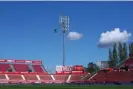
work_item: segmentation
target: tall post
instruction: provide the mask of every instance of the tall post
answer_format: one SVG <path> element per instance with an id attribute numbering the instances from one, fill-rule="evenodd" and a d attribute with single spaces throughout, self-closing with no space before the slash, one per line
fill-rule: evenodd
<path id="1" fill-rule="evenodd" d="M 63 40 L 62 43 L 63 50 L 62 48 L 63 54 L 63 64 L 61 65 L 65 66 L 66 57 L 64 56 L 66 56 L 65 53 L 65 37 L 69 30 L 69 17 L 67 16 L 60 16 L 59 21 L 61 31 Z"/>
<path id="2" fill-rule="evenodd" d="M 63 40 L 62 43 L 63 41 L 63 66 L 65 66 L 65 34 L 62 34 L 63 38 L 62 36 Z"/>

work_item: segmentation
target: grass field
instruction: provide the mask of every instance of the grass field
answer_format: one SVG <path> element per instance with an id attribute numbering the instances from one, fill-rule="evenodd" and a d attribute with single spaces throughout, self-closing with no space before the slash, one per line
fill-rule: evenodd
<path id="1" fill-rule="evenodd" d="M 119 86 L 113 85 L 85 85 L 87 86 L 79 85 L 11 85 L 9 86 L 1 86 L 0 89 L 133 89 L 133 86 L 117 85 Z"/>

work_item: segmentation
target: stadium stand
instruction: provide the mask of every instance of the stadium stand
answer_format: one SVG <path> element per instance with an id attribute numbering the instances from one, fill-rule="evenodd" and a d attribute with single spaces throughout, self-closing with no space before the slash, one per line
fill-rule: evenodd
<path id="1" fill-rule="evenodd" d="M 44 72 L 41 66 L 42 65 L 32 65 L 35 72 Z"/>
<path id="2" fill-rule="evenodd" d="M 43 80 L 47 80 L 45 81 L 49 80 L 47 81 L 52 80 L 53 80 L 51 76 L 48 74 L 39 74 L 40 79 Z"/>
<path id="3" fill-rule="evenodd" d="M 9 81 L 10 80 L 23 80 L 23 79 L 20 74 L 8 74 Z"/>
<path id="4" fill-rule="evenodd" d="M 123 62 L 122 61 L 122 65 L 121 63 L 120 66 L 116 69 L 111 69 L 110 71 L 110 68 L 106 69 L 104 69 L 100 71 L 90 78 L 89 77 L 88 81 L 101 82 L 117 82 L 121 83 L 128 82 L 128 83 L 132 81 L 133 81 L 133 58 L 131 57 L 130 57 L 127 59 Z"/>
<path id="5" fill-rule="evenodd" d="M 6 78 L 5 74 L 0 74 L 0 80 L 6 79 Z"/>
<path id="6" fill-rule="evenodd" d="M 23 74 L 26 80 L 38 80 L 37 76 L 35 75 L 37 74 Z"/>
<path id="7" fill-rule="evenodd" d="M 6 71 L 10 68 L 9 64 L 0 64 L 0 71 L 3 71 L 1 72 Z"/>
<path id="8" fill-rule="evenodd" d="M 27 64 L 14 64 L 15 71 L 18 72 L 27 72 L 29 68 Z"/>
<path id="9" fill-rule="evenodd" d="M 131 58 L 129 58 L 121 64 L 118 69 L 112 69 L 110 68 L 104 69 L 100 71 L 93 75 L 92 75 L 89 73 L 85 73 L 83 70 L 82 66 L 79 66 L 77 65 L 73 67 L 68 66 L 62 67 L 64 66 L 58 66 L 56 70 L 56 74 L 50 74 L 46 71 L 45 70 L 47 69 L 43 69 L 43 66 L 42 61 L 34 61 L 16 60 L 0 60 L 0 83 L 3 83 L 3 81 L 13 83 L 11 82 L 20 83 L 20 80 L 22 83 L 26 82 L 31 83 L 35 82 L 46 83 L 67 83 L 83 81 L 94 82 L 117 82 L 129 82 L 133 81 L 133 59 Z M 126 70 L 126 68 L 127 68 L 129 69 Z M 124 67 L 125 69 L 123 69 Z M 129 67 L 126 67 L 127 66 Z"/>
<path id="10" fill-rule="evenodd" d="M 108 73 L 101 71 L 98 73 L 96 74 L 98 75 L 96 75 L 92 78 L 89 80 L 93 80 L 97 82 L 113 82 L 117 81 L 118 82 L 129 82 L 133 80 L 133 75 L 132 77 L 133 73 L 133 72 L 127 71 L 116 71 L 106 72 Z"/>
<path id="11" fill-rule="evenodd" d="M 71 74 L 71 78 L 70 78 L 69 82 L 80 81 L 83 75 L 84 74 Z"/>
<path id="12" fill-rule="evenodd" d="M 67 74 L 55 74 L 54 77 L 56 81 L 57 83 L 57 81 L 60 82 L 65 82 L 67 79 L 69 75 Z"/>

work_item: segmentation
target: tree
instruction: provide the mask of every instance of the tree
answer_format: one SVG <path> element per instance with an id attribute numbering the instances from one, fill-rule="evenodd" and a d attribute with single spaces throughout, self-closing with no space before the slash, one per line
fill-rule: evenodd
<path id="1" fill-rule="evenodd" d="M 113 64 L 113 57 L 111 48 L 109 48 L 109 58 L 108 63 L 109 61 L 109 66 L 111 69 L 114 65 Z"/>
<path id="2" fill-rule="evenodd" d="M 119 43 L 118 49 L 119 61 L 122 62 L 123 60 L 123 50 L 122 43 Z"/>
<path id="3" fill-rule="evenodd" d="M 122 61 L 126 59 L 128 54 L 127 53 L 127 46 L 125 42 L 123 45 L 123 54 Z"/>
<path id="4" fill-rule="evenodd" d="M 133 54 L 133 41 L 129 46 L 129 53 Z"/>
<path id="5" fill-rule="evenodd" d="M 115 67 L 118 63 L 118 57 L 116 47 L 116 45 L 117 47 L 116 42 L 113 47 L 113 66 Z"/>
<path id="6" fill-rule="evenodd" d="M 88 72 L 92 74 L 96 73 L 99 69 L 97 65 L 95 63 L 91 62 L 90 62 L 87 67 L 86 70 Z"/>

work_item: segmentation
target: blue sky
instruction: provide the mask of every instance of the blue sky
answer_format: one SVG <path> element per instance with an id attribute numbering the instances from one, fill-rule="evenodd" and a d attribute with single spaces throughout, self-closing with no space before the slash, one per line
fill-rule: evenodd
<path id="1" fill-rule="evenodd" d="M 62 63 L 62 39 L 60 33 L 55 34 L 53 30 L 54 28 L 58 28 L 59 26 L 58 20 L 60 15 L 68 15 L 70 18 L 70 31 L 77 32 L 83 34 L 83 36 L 81 39 L 72 41 L 70 40 L 66 40 L 66 65 L 71 65 L 76 64 L 87 65 L 88 62 L 94 62 L 98 61 L 107 60 L 108 58 L 108 49 L 106 48 L 98 48 L 97 46 L 101 33 L 106 31 L 110 31 L 114 29 L 115 28 L 119 28 L 122 30 L 127 30 L 127 32 L 129 32 L 133 34 L 133 2 L 0 2 L 0 43 L 1 41 L 0 48 L 0 58 L 14 59 L 35 60 L 43 60 L 44 65 L 50 67 L 48 68 L 55 69 L 56 64 L 57 65 L 61 65 Z"/>

